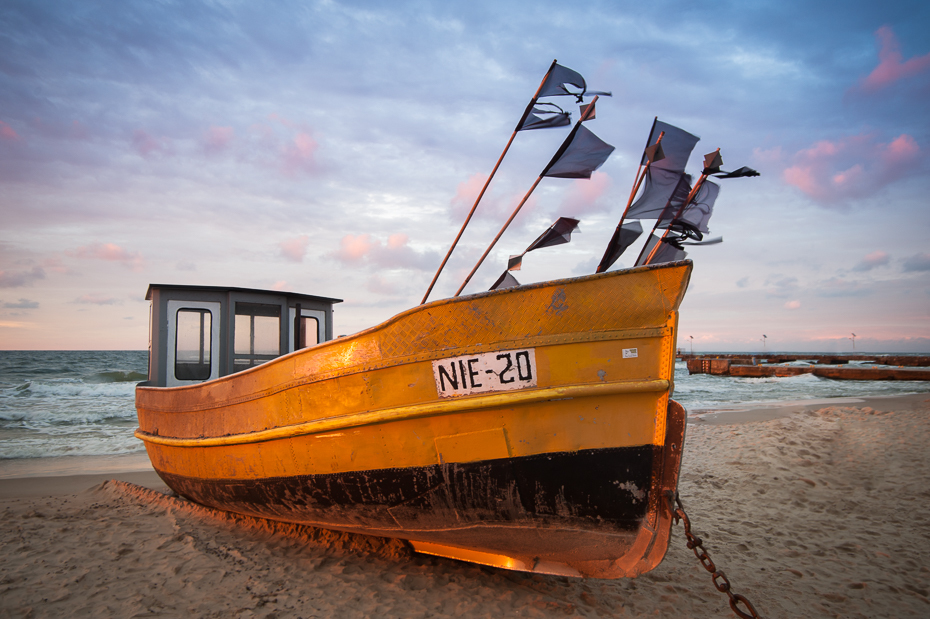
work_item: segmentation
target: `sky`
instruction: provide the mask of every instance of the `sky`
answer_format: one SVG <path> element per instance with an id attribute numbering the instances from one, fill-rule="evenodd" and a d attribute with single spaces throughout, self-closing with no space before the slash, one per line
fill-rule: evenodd
<path id="1" fill-rule="evenodd" d="M 626 202 L 654 117 L 701 137 L 688 169 L 699 174 L 702 155 L 719 148 L 727 171 L 747 164 L 761 177 L 724 180 L 709 229 L 724 243 L 690 249 L 694 273 L 681 311 L 679 345 L 696 351 L 930 352 L 930 38 L 930 4 L 920 1 L 622 2 L 403 2 L 70 1 L 6 0 L 0 4 L 0 349 L 145 349 L 148 338 L 147 286 L 151 283 L 229 286 L 284 290 L 344 299 L 335 312 L 335 333 L 351 335 L 417 304 L 552 59 L 582 74 L 591 90 L 611 91 L 586 127 L 617 149 L 590 180 L 545 178 L 464 292 L 486 291 L 501 273 L 509 255 L 519 253 L 560 215 L 582 220 L 570 244 L 533 251 L 515 275 L 522 284 L 593 273 Z M 450 297 L 569 131 L 563 128 L 520 132 L 430 298 Z M 632 267 L 639 246 L 634 246 L 614 268 Z M 573 99 L 558 99 L 579 118 Z"/>

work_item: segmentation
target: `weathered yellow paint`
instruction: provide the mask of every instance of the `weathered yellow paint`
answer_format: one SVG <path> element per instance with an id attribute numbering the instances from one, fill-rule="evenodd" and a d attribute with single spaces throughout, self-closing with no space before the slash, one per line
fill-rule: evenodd
<path id="1" fill-rule="evenodd" d="M 677 310 L 689 278 L 690 265 L 674 265 L 595 275 L 440 301 L 409 310 L 374 328 L 285 356 L 255 368 L 203 384 L 172 388 L 137 387 L 138 435 L 145 443 L 156 470 L 201 478 L 245 479 L 435 464 L 438 439 L 484 432 L 502 432 L 510 456 L 611 447 L 661 444 L 665 436 L 664 418 L 673 376 Z M 537 366 L 536 388 L 445 399 L 438 398 L 432 370 L 432 360 L 485 352 L 534 347 Z M 623 358 L 623 349 L 637 349 L 636 357 Z M 451 461 L 471 457 L 461 448 Z"/>

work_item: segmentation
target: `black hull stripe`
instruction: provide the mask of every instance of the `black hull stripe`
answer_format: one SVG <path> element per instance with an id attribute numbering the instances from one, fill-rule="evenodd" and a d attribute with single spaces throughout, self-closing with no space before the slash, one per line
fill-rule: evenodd
<path id="1" fill-rule="evenodd" d="M 649 445 L 643 446 L 562 452 L 468 463 L 448 463 L 429 466 L 243 480 L 191 478 L 158 471 L 163 480 L 178 493 L 200 503 L 228 511 L 291 522 L 299 522 L 359 531 L 396 531 L 399 538 L 403 531 L 444 531 L 482 527 L 551 528 L 597 531 L 601 533 L 630 533 L 638 529 L 648 509 L 654 461 L 662 448 Z"/>

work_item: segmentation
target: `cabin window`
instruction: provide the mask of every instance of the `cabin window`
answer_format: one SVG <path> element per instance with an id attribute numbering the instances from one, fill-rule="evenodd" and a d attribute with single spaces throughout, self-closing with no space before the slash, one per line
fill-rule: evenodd
<path id="1" fill-rule="evenodd" d="M 188 381 L 194 380 L 198 381 L 210 379 L 211 372 L 212 313 L 207 309 L 182 308 L 177 311 L 176 318 L 176 333 L 174 375 L 176 379 Z"/>
<path id="2" fill-rule="evenodd" d="M 319 321 L 314 317 L 302 316 L 300 320 L 299 330 L 298 348 L 304 348 L 313 346 L 319 343 Z"/>
<path id="3" fill-rule="evenodd" d="M 234 365 L 234 371 L 239 371 L 265 362 L 280 356 L 281 320 L 281 308 L 277 305 L 249 303 L 235 303 Z"/>

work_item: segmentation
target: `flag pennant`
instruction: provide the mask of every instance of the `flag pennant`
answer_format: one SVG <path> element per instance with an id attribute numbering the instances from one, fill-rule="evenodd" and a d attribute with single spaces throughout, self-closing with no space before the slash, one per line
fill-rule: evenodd
<path id="1" fill-rule="evenodd" d="M 643 231 L 640 221 L 635 220 L 630 222 L 625 223 L 619 228 L 615 230 L 601 263 L 598 267 L 597 272 L 605 272 L 613 265 L 623 252 L 639 238 Z"/>
<path id="2" fill-rule="evenodd" d="M 602 165 L 614 150 L 614 147 L 601 140 L 595 134 L 579 123 L 573 129 L 549 163 L 539 176 L 543 177 L 574 178 L 590 178 L 592 173 Z"/>
<path id="3" fill-rule="evenodd" d="M 520 284 L 512 274 L 506 269 L 503 274 L 499 277 L 489 290 L 497 290 L 520 286 Z"/>
<path id="4" fill-rule="evenodd" d="M 584 95 L 612 96 L 611 92 L 587 91 L 586 84 L 584 78 L 577 72 L 561 65 L 554 63 L 551 69 L 540 89 L 537 97 L 558 96 L 570 95 L 575 96 L 578 103 L 582 103 Z M 568 84 L 580 90 L 577 92 L 573 92 L 566 87 Z"/>
<path id="5" fill-rule="evenodd" d="M 531 243 L 522 254 L 509 257 L 507 271 L 511 271 L 520 270 L 522 266 L 522 260 L 526 253 L 538 249 L 562 244 L 570 242 L 572 233 L 578 231 L 579 220 L 572 218 L 560 217 L 544 232 Z"/>
<path id="6" fill-rule="evenodd" d="M 569 95 L 576 96 L 580 103 L 586 91 L 586 82 L 580 73 L 556 63 L 552 67 L 545 81 L 540 88 L 538 97 Z M 581 92 L 573 92 L 567 89 L 566 85 L 576 86 Z"/>
<path id="7" fill-rule="evenodd" d="M 700 138 L 672 125 L 656 120 L 653 125 L 641 163 L 646 166 L 652 155 L 651 146 L 654 146 L 660 134 L 664 132 L 663 138 L 646 172 L 641 195 L 631 206 L 626 215 L 627 217 L 648 219 L 656 217 L 663 211 L 677 187 L 692 151 Z M 662 157 L 657 157 L 660 150 Z"/>
<path id="8" fill-rule="evenodd" d="M 678 172 L 676 177 L 674 186 L 667 196 L 665 202 L 658 204 L 654 198 L 644 200 L 646 193 L 630 207 L 627 216 L 632 218 L 655 219 L 671 219 L 683 205 L 691 190 L 691 176 L 686 173 Z M 670 175 L 670 171 L 660 171 L 664 175 Z M 662 183 L 667 182 L 663 177 Z"/>
<path id="9" fill-rule="evenodd" d="M 673 205 L 671 200 L 655 228 L 668 228 L 675 232 L 683 232 L 691 231 L 690 235 L 700 241 L 703 237 L 703 233 L 709 233 L 708 222 L 713 212 L 713 208 L 720 191 L 719 185 L 709 181 L 705 180 L 686 208 L 679 214 L 682 203 L 687 194 L 679 200 L 677 206 Z M 676 191 L 676 196 L 680 194 Z"/>
<path id="10" fill-rule="evenodd" d="M 706 175 L 716 174 L 720 172 L 720 168 L 723 164 L 723 160 L 718 150 L 704 156 L 704 169 L 702 173 Z"/>
<path id="11" fill-rule="evenodd" d="M 659 247 L 649 264 L 649 265 L 678 261 L 686 258 L 687 252 L 675 246 L 667 239 L 662 239 L 655 235 L 651 235 L 635 266 L 642 266 L 649 257 L 658 242 Z"/>
<path id="12" fill-rule="evenodd" d="M 644 154 L 644 158 L 646 158 L 648 162 L 654 163 L 660 161 L 666 157 L 662 148 L 661 142 L 657 142 L 645 148 Z"/>
<path id="13" fill-rule="evenodd" d="M 572 233 L 578 230 L 579 220 L 573 218 L 559 217 L 551 226 L 532 243 L 529 245 L 524 253 L 540 248 L 553 246 L 570 242 Z"/>
<path id="14" fill-rule="evenodd" d="M 716 178 L 721 179 L 728 178 L 751 177 L 761 176 L 759 172 L 746 166 L 740 168 L 731 172 L 721 172 L 715 175 Z"/>
<path id="15" fill-rule="evenodd" d="M 542 102 L 535 105 L 530 113 L 523 118 L 515 129 L 516 131 L 550 128 L 571 125 L 571 114 L 555 104 L 546 102 Z"/>

